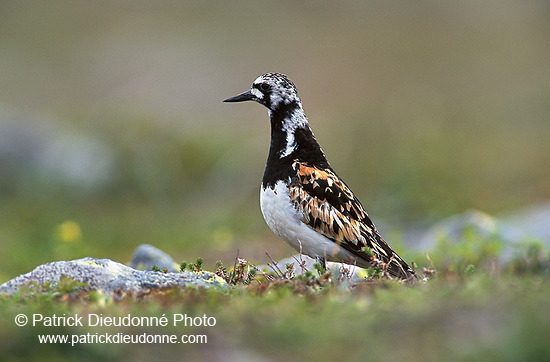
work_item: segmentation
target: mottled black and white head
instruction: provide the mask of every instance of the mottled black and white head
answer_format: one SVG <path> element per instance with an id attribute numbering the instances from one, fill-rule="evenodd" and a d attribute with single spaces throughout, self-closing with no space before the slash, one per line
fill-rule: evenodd
<path id="1" fill-rule="evenodd" d="M 298 149 L 298 141 L 297 132 L 301 132 L 302 139 L 306 139 L 310 146 L 314 144 L 314 147 L 308 147 L 308 151 L 312 148 L 317 148 L 320 159 L 324 156 L 311 131 L 295 86 L 291 80 L 285 75 L 280 73 L 267 73 L 257 78 L 253 83 L 251 89 L 236 96 L 224 100 L 224 102 L 230 102 L 255 101 L 263 105 L 267 108 L 271 119 L 272 139 L 269 158 L 282 158 L 290 156 Z"/>
<path id="2" fill-rule="evenodd" d="M 280 73 L 267 73 L 258 77 L 253 83 L 251 89 L 236 96 L 224 100 L 224 102 L 239 102 L 253 100 L 267 107 L 271 111 L 276 111 L 284 107 L 291 108 L 301 107 L 301 102 L 296 88 L 292 81 L 285 75 Z"/>

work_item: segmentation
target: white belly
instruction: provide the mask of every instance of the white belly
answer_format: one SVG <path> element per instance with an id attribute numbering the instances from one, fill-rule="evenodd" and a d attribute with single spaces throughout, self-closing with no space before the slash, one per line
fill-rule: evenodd
<path id="1" fill-rule="evenodd" d="M 261 190 L 260 197 L 260 202 L 262 213 L 266 222 L 273 232 L 296 250 L 313 258 L 321 257 L 331 261 L 345 261 L 349 262 L 353 258 L 352 254 L 339 246 L 301 221 L 300 215 L 292 204 L 288 194 L 288 189 L 284 182 L 280 181 L 276 184 L 274 190 L 268 187 Z"/>

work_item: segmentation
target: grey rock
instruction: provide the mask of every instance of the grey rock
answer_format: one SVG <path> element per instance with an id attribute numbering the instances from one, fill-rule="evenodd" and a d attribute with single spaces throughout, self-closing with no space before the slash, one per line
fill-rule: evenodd
<path id="1" fill-rule="evenodd" d="M 453 243 L 461 241 L 465 232 L 471 232 L 483 237 L 496 237 L 508 244 L 515 244 L 527 239 L 533 239 L 538 240 L 544 243 L 546 247 L 550 247 L 550 204 L 543 204 L 541 205 L 535 205 L 508 215 L 497 218 L 480 211 L 472 210 L 446 218 L 432 226 L 420 239 L 417 249 L 424 250 L 430 250 L 440 238 L 444 238 Z"/>
<path id="2" fill-rule="evenodd" d="M 550 248 L 550 203 L 543 203 L 529 206 L 511 213 L 502 216 L 501 219 L 503 223 L 520 231 L 519 235 L 515 235 L 516 239 L 530 237 L 541 241 L 545 244 L 547 248 Z"/>
<path id="3" fill-rule="evenodd" d="M 88 134 L 66 122 L 39 114 L 11 108 L 0 103 L 0 160 L 4 161 L 2 165 L 2 183 L 14 187 L 21 183 L 21 176 L 26 180 L 36 178 L 42 182 L 47 182 L 57 186 L 76 187 L 83 193 L 98 191 L 112 182 L 116 167 L 113 148 L 99 137 Z"/>
<path id="4" fill-rule="evenodd" d="M 508 233 L 503 230 L 503 226 L 499 224 L 495 218 L 483 212 L 475 210 L 471 210 L 461 214 L 455 215 L 447 218 L 437 223 L 427 230 L 420 240 L 418 247 L 421 250 L 432 250 L 439 241 L 443 239 L 451 243 L 460 243 L 465 233 L 470 232 L 483 237 L 499 236 L 504 240 L 509 240 Z M 513 234 L 517 233 L 514 230 Z"/>
<path id="5" fill-rule="evenodd" d="M 167 254 L 161 250 L 151 245 L 147 244 L 141 244 L 135 251 L 133 255 L 132 260 L 129 265 L 133 268 L 140 269 L 151 270 L 152 266 L 156 266 L 161 269 L 165 269 L 171 272 L 179 272 L 179 265 Z"/>
<path id="6" fill-rule="evenodd" d="M 438 245 L 441 239 L 451 244 L 459 244 L 463 242 L 465 237 L 473 235 L 478 238 L 483 239 L 500 241 L 502 249 L 498 257 L 499 261 L 505 263 L 510 261 L 524 245 L 524 241 L 532 241 L 539 240 L 533 234 L 523 227 L 521 222 L 512 223 L 513 217 L 503 221 L 480 211 L 475 210 L 471 210 L 461 214 L 455 215 L 445 219 L 437 223 L 433 226 L 422 236 L 418 245 L 418 250 L 433 251 Z M 531 219 L 533 224 L 539 224 L 544 218 L 544 214 L 536 213 L 537 219 Z M 549 243 L 541 238 L 541 241 L 548 247 Z M 531 226 L 531 231 L 535 228 Z"/>
<path id="7" fill-rule="evenodd" d="M 140 292 L 151 288 L 168 287 L 183 287 L 228 288 L 227 283 L 221 278 L 210 272 L 189 272 L 167 273 L 139 270 L 130 267 L 113 261 L 109 259 L 98 259 L 88 257 L 80 259 L 67 261 L 58 261 L 38 266 L 32 271 L 14 278 L 0 285 L 0 294 L 12 294 L 18 291 L 19 287 L 27 285 L 31 288 L 35 285 L 42 286 L 47 283 L 57 285 L 63 275 L 77 281 L 87 284 L 82 289 L 100 291 L 106 294 L 111 294 L 116 291 L 131 292 Z"/>

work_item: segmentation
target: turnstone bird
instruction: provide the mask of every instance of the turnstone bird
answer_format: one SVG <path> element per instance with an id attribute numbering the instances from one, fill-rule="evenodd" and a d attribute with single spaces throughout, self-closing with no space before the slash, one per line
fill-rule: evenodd
<path id="1" fill-rule="evenodd" d="M 267 73 L 257 78 L 253 83 L 251 89 L 233 97 L 223 100 L 227 102 L 255 101 L 267 107 L 271 125 L 271 142 L 261 188 L 260 201 L 263 216 L 271 230 L 296 250 L 317 260 L 324 268 L 326 261 L 342 262 L 364 268 L 380 267 L 394 277 L 402 279 L 413 279 L 417 277 L 415 273 L 407 264 L 382 238 L 360 202 L 343 180 L 339 178 L 330 165 L 310 128 L 295 86 L 286 75 L 278 73 Z"/>

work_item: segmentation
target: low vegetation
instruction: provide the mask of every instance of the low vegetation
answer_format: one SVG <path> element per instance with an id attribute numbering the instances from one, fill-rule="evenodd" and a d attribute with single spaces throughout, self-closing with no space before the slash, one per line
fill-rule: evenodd
<path id="1" fill-rule="evenodd" d="M 281 360 L 343 359 L 348 360 L 492 360 L 496 361 L 547 360 L 550 354 L 546 339 L 550 332 L 550 284 L 548 252 L 541 244 L 527 241 L 517 247 L 510 259 L 503 263 L 500 249 L 491 247 L 493 241 L 478 240 L 477 251 L 473 254 L 469 242 L 453 247 L 443 242 L 438 246 L 451 251 L 441 258 L 445 250 L 436 248 L 427 262 L 430 266 L 418 270 L 427 280 L 409 284 L 385 278 L 383 270 L 367 271 L 363 280 L 353 283 L 344 269 L 334 279 L 335 274 L 316 265 L 315 270 L 296 270 L 289 264 L 286 269 L 260 270 L 240 257 L 229 267 L 217 262 L 213 270 L 233 286 L 228 292 L 202 289 L 157 289 L 138 294 L 119 294 L 109 297 L 93 292 L 83 292 L 81 283 L 66 279 L 56 286 L 46 286 L 44 293 L 36 294 L 23 289 L 15 295 L 1 298 L 0 341 L 2 353 L 12 356 L 18 355 L 37 359 L 46 354 L 51 357 L 84 356 L 91 358 L 195 358 L 221 360 L 242 356 Z M 170 322 L 165 326 L 75 326 L 15 326 L 14 319 L 17 314 L 70 316 L 143 317 L 165 317 Z M 128 344 L 70 343 L 39 344 L 38 335 L 57 334 L 74 336 L 101 335 L 106 333 L 135 335 L 207 335 L 207 344 L 132 343 Z M 204 267 L 200 258 L 193 263 L 182 263 L 181 269 L 200 273 Z M 174 316 L 190 316 L 201 323 L 193 325 L 172 324 Z M 210 326 L 199 321 L 210 318 Z"/>

